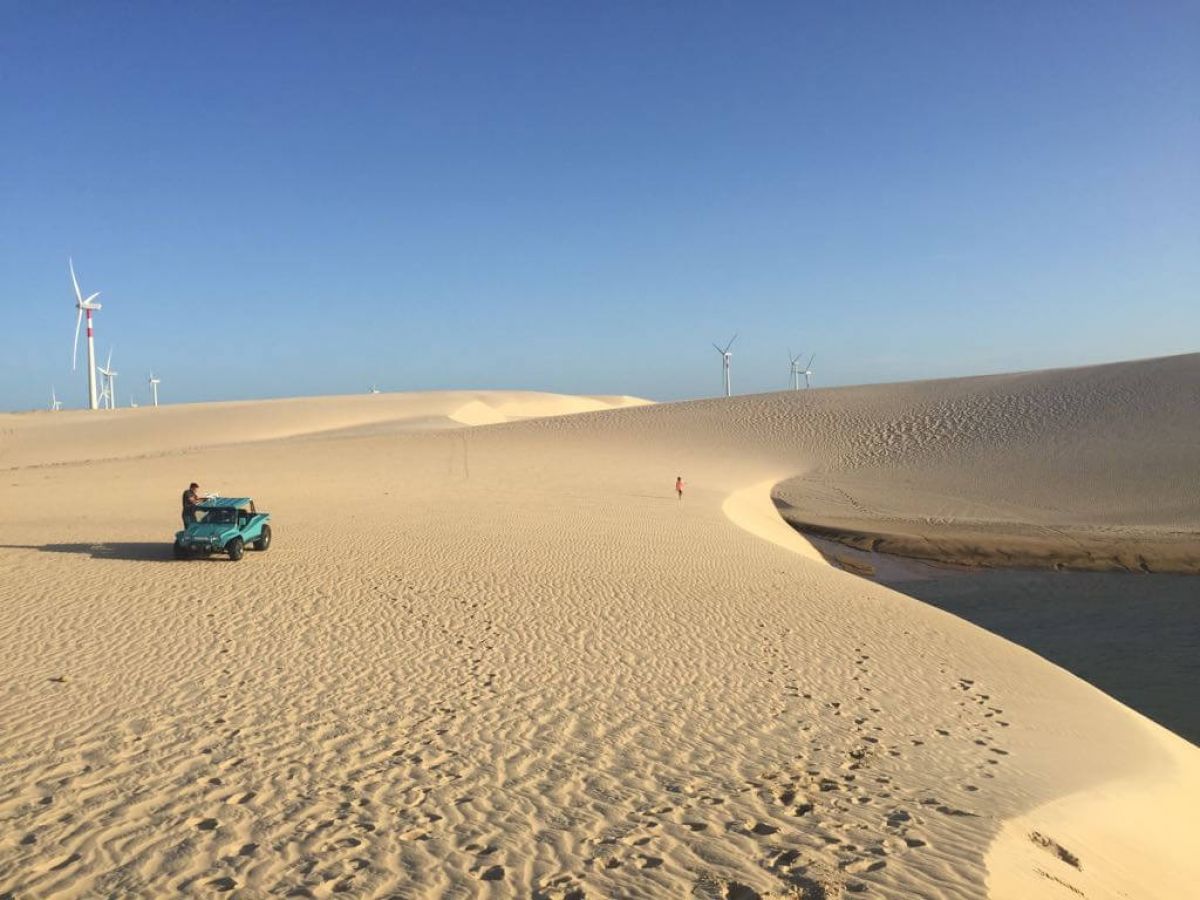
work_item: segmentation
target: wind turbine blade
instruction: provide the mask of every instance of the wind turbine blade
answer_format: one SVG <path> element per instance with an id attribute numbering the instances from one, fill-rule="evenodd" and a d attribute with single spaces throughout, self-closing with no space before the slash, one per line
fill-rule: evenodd
<path id="1" fill-rule="evenodd" d="M 719 346 L 714 343 L 712 345 L 717 352 L 723 354 L 725 351 Z"/>
<path id="2" fill-rule="evenodd" d="M 82 301 L 85 305 L 91 305 L 95 298 L 99 296 L 101 292 L 95 292 L 86 299 Z M 100 308 L 97 303 L 94 308 L 98 309 Z"/>
<path id="3" fill-rule="evenodd" d="M 73 267 L 73 260 L 69 257 L 69 264 L 70 270 L 75 292 L 79 303 L 83 303 L 81 291 Z"/>
<path id="4" fill-rule="evenodd" d="M 815 353 L 813 353 L 809 360 L 807 366 L 806 364 L 806 369 L 811 368 L 812 363 L 815 358 Z"/>
<path id="5" fill-rule="evenodd" d="M 81 323 L 83 315 L 83 309 L 79 307 L 77 315 L 77 322 L 74 341 L 72 365 L 72 371 L 76 370 L 78 341 L 79 337 Z"/>
<path id="6" fill-rule="evenodd" d="M 726 347 L 724 352 L 729 352 L 729 350 L 738 337 L 737 332 L 731 339 Z"/>
<path id="7" fill-rule="evenodd" d="M 112 348 L 110 347 L 107 358 L 105 368 L 107 369 L 111 369 Z"/>

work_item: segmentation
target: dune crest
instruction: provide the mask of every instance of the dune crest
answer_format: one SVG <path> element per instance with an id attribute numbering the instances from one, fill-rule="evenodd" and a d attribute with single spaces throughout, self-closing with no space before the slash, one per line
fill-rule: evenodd
<path id="1" fill-rule="evenodd" d="M 54 414 L 0 414 L 0 469 L 79 462 L 193 450 L 217 445 L 375 431 L 429 430 L 464 425 L 495 424 L 516 419 L 569 414 L 649 404 L 645 399 L 625 397 L 597 398 L 534 392 L 506 391 L 435 391 L 286 398 L 260 401 L 230 401 L 119 409 L 96 414 L 86 410 L 69 410 Z"/>

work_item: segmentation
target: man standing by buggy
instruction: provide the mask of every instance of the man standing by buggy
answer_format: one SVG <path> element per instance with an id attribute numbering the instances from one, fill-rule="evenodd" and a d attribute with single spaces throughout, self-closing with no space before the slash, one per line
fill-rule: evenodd
<path id="1" fill-rule="evenodd" d="M 189 488 L 182 493 L 182 518 L 184 529 L 196 522 L 196 509 L 199 503 L 209 498 L 199 496 L 199 485 L 194 482 L 189 485 Z"/>

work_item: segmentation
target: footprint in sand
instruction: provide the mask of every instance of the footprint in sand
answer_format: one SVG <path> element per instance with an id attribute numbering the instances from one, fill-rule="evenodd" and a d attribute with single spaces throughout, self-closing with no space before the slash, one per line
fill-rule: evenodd
<path id="1" fill-rule="evenodd" d="M 535 888 L 533 895 L 534 900 L 585 900 L 586 895 L 585 891 L 577 877 L 569 874 L 563 874 L 548 880 L 542 888 Z"/>
<path id="2" fill-rule="evenodd" d="M 936 807 L 937 811 L 945 815 L 953 817 L 978 817 L 978 814 L 948 806 L 943 804 Z"/>
<path id="3" fill-rule="evenodd" d="M 727 884 L 722 895 L 725 900 L 763 900 L 762 895 L 748 886 L 735 881 Z"/>
<path id="4" fill-rule="evenodd" d="M 886 863 L 882 860 L 859 859 L 850 863 L 844 867 L 847 872 L 854 874 L 860 874 L 878 871 L 886 867 Z"/>
<path id="5" fill-rule="evenodd" d="M 1067 850 L 1051 838 L 1033 830 L 1029 836 L 1031 842 L 1055 856 L 1062 861 L 1082 872 L 1082 866 L 1079 858 Z"/>
<path id="6" fill-rule="evenodd" d="M 730 831 L 747 835 L 752 834 L 764 837 L 772 835 L 778 832 L 778 828 L 767 823 L 759 821 L 750 820 L 743 822 L 729 822 L 726 828 Z"/>

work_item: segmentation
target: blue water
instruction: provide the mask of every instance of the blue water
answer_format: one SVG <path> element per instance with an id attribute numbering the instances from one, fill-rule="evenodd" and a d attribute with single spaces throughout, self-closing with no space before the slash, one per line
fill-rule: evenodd
<path id="1" fill-rule="evenodd" d="M 953 614 L 1023 646 L 1066 669 L 1186 739 L 1200 746 L 1200 576 L 1134 573 L 999 569 L 949 566 L 854 549 L 810 534 L 805 535 L 832 562 L 860 574 L 873 571 L 872 580 Z"/>
<path id="2" fill-rule="evenodd" d="M 1001 570 L 981 570 L 918 580 L 886 580 L 890 587 L 958 616 L 1021 645 L 1058 664 L 1192 742 L 1200 746 L 1200 577 L 1146 574 Z"/>

